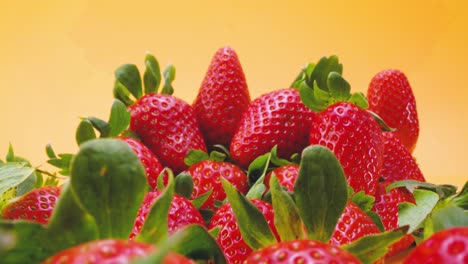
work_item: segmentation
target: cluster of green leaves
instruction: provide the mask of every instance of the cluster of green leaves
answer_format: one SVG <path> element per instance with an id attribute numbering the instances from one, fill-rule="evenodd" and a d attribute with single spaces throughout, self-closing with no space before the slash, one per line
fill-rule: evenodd
<path id="1" fill-rule="evenodd" d="M 348 101 L 357 105 L 364 109 L 368 107 L 367 99 L 365 97 L 362 93 L 351 93 L 351 88 L 349 83 L 342 77 L 343 65 L 339 61 L 337 56 L 331 56 L 329 57 L 322 57 L 316 64 L 309 62 L 301 71 L 291 85 L 292 88 L 297 88 L 300 92 L 301 98 L 304 104 L 314 111 L 319 112 L 323 110 L 328 106 L 337 102 L 344 101 Z"/>
<path id="2" fill-rule="evenodd" d="M 0 221 L 0 236 L 8 238 L 0 246 L 0 257 L 3 263 L 37 263 L 59 251 L 88 241 L 107 238 L 120 239 L 127 239 L 133 227 L 133 222 L 144 196 L 148 189 L 145 173 L 140 161 L 135 154 L 124 142 L 114 139 L 95 139 L 83 143 L 72 161 L 70 182 L 64 186 L 61 194 L 48 225 L 42 225 L 31 222 L 19 221 Z M 151 209 L 146 222 L 136 240 L 161 245 L 161 250 L 151 258 L 161 258 L 161 254 L 173 251 L 180 252 L 194 258 L 216 259 L 217 263 L 223 263 L 224 259 L 215 241 L 204 228 L 193 226 L 181 231 L 179 235 L 168 239 L 167 222 L 167 215 L 174 190 L 173 175 L 169 172 L 169 182 L 164 192 Z M 182 247 L 180 243 L 188 243 L 195 244 L 193 248 Z"/>

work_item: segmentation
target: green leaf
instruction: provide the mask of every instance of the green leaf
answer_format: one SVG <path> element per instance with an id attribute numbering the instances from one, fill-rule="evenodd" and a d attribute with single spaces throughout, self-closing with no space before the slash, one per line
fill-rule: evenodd
<path id="1" fill-rule="evenodd" d="M 327 106 L 327 102 L 322 101 L 318 101 L 314 92 L 314 89 L 309 87 L 307 84 L 304 83 L 299 86 L 299 91 L 302 102 L 310 109 L 315 112 L 319 112 L 326 108 Z"/>
<path id="2" fill-rule="evenodd" d="M 339 73 L 335 72 L 330 72 L 327 79 L 327 85 L 329 89 L 329 91 L 331 95 L 335 101 L 345 101 L 351 96 L 350 92 L 351 88 L 349 84 Z"/>
<path id="3" fill-rule="evenodd" d="M 266 190 L 266 187 L 264 183 L 265 175 L 264 173 L 260 178 L 257 179 L 257 180 L 251 187 L 246 195 L 246 198 L 251 199 L 262 199 L 262 197 Z"/>
<path id="4" fill-rule="evenodd" d="M 95 240 L 99 238 L 99 230 L 93 217 L 82 209 L 78 203 L 70 185 L 68 184 L 63 187 L 60 196 L 46 230 L 47 246 L 54 251 L 59 251 L 87 241 Z"/>
<path id="5" fill-rule="evenodd" d="M 371 210 L 375 201 L 375 197 L 365 194 L 365 192 L 363 191 L 359 191 L 359 192 L 354 194 L 351 199 L 353 203 L 354 203 L 359 207 L 365 212 L 367 212 Z"/>
<path id="6" fill-rule="evenodd" d="M 455 206 L 450 206 L 448 207 L 439 209 L 435 211 L 432 215 L 433 227 L 433 231 L 436 232 L 446 229 L 456 227 L 468 227 L 468 212 L 459 207 Z"/>
<path id="7" fill-rule="evenodd" d="M 77 144 L 80 145 L 85 142 L 96 138 L 96 134 L 94 130 L 94 128 L 91 122 L 87 119 L 83 119 L 80 123 L 76 131 L 76 135 L 75 136 Z"/>
<path id="8" fill-rule="evenodd" d="M 205 193 L 200 195 L 193 200 L 192 199 L 192 204 L 196 207 L 194 208 L 200 209 L 201 207 L 211 195 L 213 191 L 213 189 L 208 190 L 210 191 L 205 192 Z"/>
<path id="9" fill-rule="evenodd" d="M 182 173 L 176 176 L 175 179 L 175 193 L 189 199 L 191 198 L 194 186 L 193 181 L 193 179 L 191 175 L 186 173 Z"/>
<path id="10" fill-rule="evenodd" d="M 217 243 L 204 227 L 195 224 L 193 225 L 189 225 L 183 228 L 178 232 L 171 236 L 169 239 L 159 246 L 158 251 L 145 259 L 139 259 L 131 263 L 134 264 L 146 264 L 163 263 L 164 257 L 170 252 L 175 252 L 188 257 L 191 259 L 200 260 L 213 260 L 217 264 L 225 264 L 226 262 L 224 255 L 219 247 Z"/>
<path id="11" fill-rule="evenodd" d="M 452 203 L 464 209 L 464 210 L 468 210 L 468 180 L 464 185 L 460 192 L 451 199 Z"/>
<path id="12" fill-rule="evenodd" d="M 120 67 L 116 70 L 114 75 L 115 75 L 116 80 L 122 84 L 134 97 L 134 98 L 138 99 L 143 96 L 142 91 L 142 83 L 139 71 L 136 65 L 132 64 L 125 64 Z"/>
<path id="13" fill-rule="evenodd" d="M 350 252 L 361 260 L 365 264 L 370 264 L 385 256 L 388 250 L 389 246 L 398 241 L 406 235 L 408 230 L 408 226 L 404 226 L 393 230 L 378 234 L 365 236 L 349 244 L 344 245 L 341 247 Z"/>
<path id="14" fill-rule="evenodd" d="M 146 68 L 144 75 L 145 94 L 153 93 L 157 92 L 161 82 L 161 75 L 160 68 L 159 64 L 157 60 L 153 55 L 149 54 L 147 54 L 145 58 L 145 62 Z"/>
<path id="15" fill-rule="evenodd" d="M 302 227 L 303 227 L 303 224 L 299 214 L 298 209 L 295 204 L 289 193 L 283 190 L 277 179 L 275 175 L 272 175 L 270 182 L 270 190 L 272 198 L 272 202 L 274 210 L 274 222 L 279 235 L 282 241 L 288 241 L 305 238 Z"/>
<path id="16" fill-rule="evenodd" d="M 308 62 L 304 68 L 302 68 L 300 72 L 296 78 L 291 85 L 291 88 L 298 88 L 303 84 L 301 83 L 307 82 L 307 81 L 310 77 L 315 67 L 315 64 L 311 62 Z"/>
<path id="17" fill-rule="evenodd" d="M 333 55 L 329 57 L 322 57 L 316 65 L 312 73 L 308 83 L 309 86 L 312 86 L 312 81 L 316 81 L 319 88 L 325 91 L 329 91 L 329 87 L 327 85 L 327 81 L 328 77 L 331 72 L 336 72 L 341 75 L 343 68 L 342 64 L 340 64 L 337 56 Z"/>
<path id="18" fill-rule="evenodd" d="M 147 216 L 144 224 L 139 234 L 136 238 L 137 242 L 138 241 L 155 244 L 156 245 L 160 242 L 165 240 L 168 236 L 168 215 L 171 203 L 173 198 L 174 192 L 174 178 L 172 172 L 168 169 L 168 183 L 166 189 L 160 194 L 155 202 L 152 206 L 150 211 Z"/>
<path id="19" fill-rule="evenodd" d="M 366 214 L 369 215 L 369 216 L 377 226 L 379 228 L 380 232 L 384 232 L 386 230 L 380 217 L 376 212 L 372 211 L 367 211 Z"/>
<path id="20" fill-rule="evenodd" d="M 364 94 L 360 92 L 356 92 L 351 95 L 347 101 L 354 104 L 363 109 L 367 109 L 369 106 L 368 100 L 367 99 Z"/>
<path id="21" fill-rule="evenodd" d="M 20 196 L 27 193 L 33 189 L 36 183 L 37 176 L 35 171 L 32 173 L 23 181 L 17 186 L 17 196 Z"/>
<path id="22" fill-rule="evenodd" d="M 279 167 L 282 166 L 287 165 L 293 163 L 285 159 L 278 157 L 277 152 L 277 145 L 276 145 L 272 148 L 271 153 L 271 163 Z"/>
<path id="23" fill-rule="evenodd" d="M 205 152 L 201 150 L 194 149 L 190 149 L 186 155 L 186 156 L 184 159 L 185 164 L 189 167 L 195 164 L 204 160 L 209 160 L 209 155 Z"/>
<path id="24" fill-rule="evenodd" d="M 456 193 L 457 188 L 456 186 L 448 185 L 440 185 L 432 184 L 427 182 L 423 182 L 414 180 L 401 180 L 403 181 L 398 181 L 393 183 L 388 186 L 387 186 L 386 190 L 387 192 L 394 188 L 405 187 L 410 191 L 412 192 L 417 188 L 428 190 L 435 192 L 442 198 L 451 196 Z"/>
<path id="25" fill-rule="evenodd" d="M 250 185 L 254 184 L 257 180 L 257 179 L 266 174 L 270 161 L 271 157 L 271 153 L 267 153 L 265 154 L 260 156 L 255 159 L 249 166 L 247 175 L 248 179 Z"/>
<path id="26" fill-rule="evenodd" d="M 114 137 L 119 135 L 125 130 L 129 127 L 130 121 L 130 114 L 126 107 L 124 103 L 119 100 L 115 99 L 112 105 L 109 120 L 109 125 L 110 129 L 109 134 L 110 137 Z"/>
<path id="27" fill-rule="evenodd" d="M 16 189 L 17 189 L 16 187 L 12 187 L 3 192 L 4 193 L 0 195 L 0 216 L 3 209 L 9 202 L 12 199 L 16 197 L 17 197 Z"/>
<path id="28" fill-rule="evenodd" d="M 9 147 L 6 157 L 6 162 L 15 162 L 15 156 L 13 148 L 11 143 L 10 142 Z"/>
<path id="29" fill-rule="evenodd" d="M 226 160 L 227 156 L 226 154 L 216 151 L 211 151 L 209 156 L 209 160 L 215 161 L 219 161 L 222 162 Z"/>
<path id="30" fill-rule="evenodd" d="M 73 154 L 68 154 L 64 153 L 66 154 L 58 154 L 58 158 L 53 158 L 48 160 L 47 162 L 52 165 L 56 167 L 62 169 L 58 172 L 61 174 L 66 176 L 70 175 L 70 170 L 71 162 L 74 156 Z"/>
<path id="31" fill-rule="evenodd" d="M 94 128 L 98 130 L 100 134 L 100 137 L 109 137 L 110 128 L 108 123 L 105 121 L 101 119 L 91 116 L 87 118 L 90 121 Z"/>
<path id="32" fill-rule="evenodd" d="M 401 226 L 409 225 L 409 233 L 411 233 L 417 229 L 420 224 L 424 221 L 433 210 L 439 200 L 439 196 L 435 193 L 431 191 L 416 189 L 413 193 L 416 203 L 416 204 L 405 202 L 399 204 L 398 225 Z"/>
<path id="33" fill-rule="evenodd" d="M 328 148 L 318 145 L 307 147 L 303 150 L 299 173 L 294 186 L 294 195 L 299 212 L 304 223 L 308 234 L 308 238 L 324 242 L 328 242 L 334 230 L 339 218 L 342 214 L 347 203 L 347 182 L 342 167 L 334 154 Z"/>
<path id="34" fill-rule="evenodd" d="M 130 93 L 126 87 L 121 83 L 117 80 L 115 80 L 114 85 L 113 94 L 114 98 L 119 100 L 123 102 L 126 106 L 129 106 L 133 104 L 135 102 L 129 97 Z"/>
<path id="35" fill-rule="evenodd" d="M 227 198 L 232 208 L 240 229 L 242 236 L 247 245 L 248 245 L 254 250 L 262 248 L 277 243 L 276 239 L 268 225 L 267 221 L 260 210 L 245 197 L 233 186 L 229 183 L 226 179 L 222 178 L 222 184 L 227 196 Z"/>
<path id="36" fill-rule="evenodd" d="M 170 64 L 165 68 L 163 73 L 165 82 L 161 93 L 163 94 L 172 95 L 174 91 L 172 85 L 173 80 L 174 82 L 176 71 L 174 66 Z"/>
<path id="37" fill-rule="evenodd" d="M 57 158 L 57 157 L 51 145 L 52 144 L 47 144 L 46 147 L 46 153 L 47 155 L 50 159 Z"/>
<path id="38" fill-rule="evenodd" d="M 133 219 L 137 213 L 147 189 L 147 184 L 146 175 L 139 159 L 126 143 L 118 139 L 97 139 L 86 142 L 82 144 L 80 150 L 73 160 L 71 175 L 71 185 L 73 192 L 83 209 L 94 217 L 99 230 L 100 238 L 106 238 L 110 237 L 127 239 L 133 227 L 133 221 L 128 221 L 128 219 Z"/>
<path id="39" fill-rule="evenodd" d="M 34 173 L 34 169 L 24 164 L 18 163 L 6 163 L 4 164 L 0 164 L 0 197 L 6 191 L 11 188 L 16 187 L 27 179 Z"/>

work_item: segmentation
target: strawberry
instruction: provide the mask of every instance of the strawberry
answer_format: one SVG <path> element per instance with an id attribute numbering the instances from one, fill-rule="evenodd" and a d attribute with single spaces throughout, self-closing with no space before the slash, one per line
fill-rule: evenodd
<path id="1" fill-rule="evenodd" d="M 406 264 L 416 264 L 423 263 L 427 264 L 438 263 L 468 263 L 468 227 L 455 227 L 447 229 L 434 233 L 433 235 L 413 249 L 405 259 L 403 263 Z"/>
<path id="2" fill-rule="evenodd" d="M 352 202 L 348 202 L 343 213 L 340 217 L 337 224 L 334 232 L 330 240 L 330 244 L 338 246 L 350 243 L 364 236 L 381 233 L 377 226 L 373 221 L 362 209 Z"/>
<path id="3" fill-rule="evenodd" d="M 394 133 L 388 132 L 383 132 L 384 140 L 384 160 L 381 175 L 381 177 L 388 181 L 392 182 L 401 180 L 405 180 L 409 179 L 414 180 L 425 182 L 425 179 L 418 165 L 407 148 L 403 144 L 399 138 Z"/>
<path id="4" fill-rule="evenodd" d="M 242 115 L 246 110 L 250 103 L 250 96 L 244 74 L 236 52 L 231 47 L 225 47 L 218 50 L 212 59 L 197 96 L 193 104 L 193 108 L 202 133 L 209 149 L 216 144 L 220 144 L 224 146 L 229 146 Z"/>
<path id="5" fill-rule="evenodd" d="M 215 201 L 222 201 L 227 197 L 222 187 L 221 178 L 222 177 L 232 183 L 240 192 L 245 194 L 248 190 L 248 185 L 247 176 L 244 171 L 234 164 L 222 161 L 204 160 L 194 164 L 183 172 L 192 176 L 194 187 L 193 185 L 192 199 L 193 199 L 211 190 L 213 191 L 208 198 L 199 209 L 209 209 L 216 210 Z"/>
<path id="6" fill-rule="evenodd" d="M 45 186 L 40 188 L 35 189 L 25 194 L 9 204 L 3 209 L 2 216 L 5 219 L 13 219 L 11 220 L 19 219 L 31 221 L 42 224 L 47 225 L 60 194 L 61 189 L 56 186 Z"/>
<path id="7" fill-rule="evenodd" d="M 381 129 L 375 119 L 371 114 L 355 105 L 347 102 L 338 102 L 328 107 L 323 111 L 318 114 L 312 123 L 309 140 L 310 145 L 320 144 L 331 150 L 336 156 L 340 162 L 344 170 L 349 185 L 356 191 L 362 190 L 367 194 L 372 195 L 375 193 L 382 166 L 384 149 L 382 133 Z"/>
<path id="8" fill-rule="evenodd" d="M 310 124 L 315 115 L 312 111 L 303 104 L 300 98 L 298 89 L 281 89 L 263 95 L 254 100 L 242 117 L 236 132 L 233 137 L 230 148 L 231 155 L 234 162 L 244 168 L 247 168 L 256 157 L 269 152 L 276 144 L 278 149 L 278 156 L 284 158 L 289 158 L 292 154 L 301 152 L 303 148 L 307 146 L 307 139 L 310 128 Z"/>
<path id="9" fill-rule="evenodd" d="M 393 189 L 388 192 L 387 193 L 386 189 L 390 182 L 380 182 L 378 185 L 377 190 L 375 194 L 375 202 L 372 211 L 376 212 L 380 217 L 382 221 L 383 225 L 386 230 L 390 230 L 394 229 L 398 227 L 398 217 L 399 203 L 406 202 L 415 203 L 414 196 L 406 188 L 402 187 Z M 404 237 L 404 238 L 397 242 L 392 245 L 389 249 L 387 256 L 393 255 L 407 248 L 412 244 L 414 240 L 412 236 L 409 234 Z"/>
<path id="10" fill-rule="evenodd" d="M 174 193 L 173 199 L 170 206 L 168 216 L 168 231 L 170 234 L 183 227 L 190 224 L 199 224 L 204 225 L 203 219 L 200 213 L 191 202 L 187 199 Z M 146 218 L 152 207 L 161 193 L 157 191 L 147 193 L 138 211 L 137 216 L 135 220 L 133 230 L 129 238 L 132 239 L 136 237 L 140 232 L 142 227 L 146 220 Z"/>
<path id="11" fill-rule="evenodd" d="M 293 192 L 294 184 L 298 174 L 299 170 L 299 166 L 300 165 L 291 163 L 291 164 L 284 165 L 277 168 L 271 171 L 265 176 L 264 183 L 268 191 L 269 187 L 269 184 L 272 174 L 276 174 L 275 175 L 281 185 L 285 187 L 289 192 Z"/>
<path id="12" fill-rule="evenodd" d="M 209 228 L 221 227 L 216 240 L 224 253 L 228 263 L 243 263 L 244 260 L 253 250 L 244 242 L 236 219 L 230 203 L 226 203 L 219 208 L 213 215 L 209 224 Z M 276 230 L 274 223 L 274 215 L 272 205 L 260 200 L 250 200 L 262 213 L 267 221 L 268 224 L 272 230 Z"/>
<path id="13" fill-rule="evenodd" d="M 330 245 L 322 242 L 310 240 L 294 240 L 290 241 L 285 241 L 267 247 L 254 252 L 245 260 L 244 264 L 265 263 L 275 264 L 284 263 L 302 263 L 306 264 L 319 263 L 349 263 L 347 264 L 356 263 L 361 263 L 360 260 L 350 253 L 336 246 Z"/>
<path id="14" fill-rule="evenodd" d="M 142 164 L 145 169 L 148 183 L 152 189 L 156 189 L 157 181 L 159 175 L 163 169 L 163 168 L 157 157 L 141 142 L 136 139 L 127 137 L 121 137 L 122 140 L 129 145 L 132 150 L 136 153 Z"/>
<path id="15" fill-rule="evenodd" d="M 386 123 L 389 126 L 396 129 L 393 133 L 397 135 L 411 153 L 416 145 L 419 133 L 419 123 L 415 98 L 411 87 L 405 74 L 398 70 L 391 69 L 382 71 L 375 75 L 370 82 L 367 93 L 370 110 L 378 114 Z"/>
<path id="16" fill-rule="evenodd" d="M 156 251 L 156 249 L 153 245 L 134 241 L 130 241 L 110 239 L 106 239 L 102 240 L 97 240 L 88 242 L 59 252 L 42 262 L 44 264 L 53 264 L 66 263 L 70 264 L 93 263 L 97 264 L 114 263 L 128 263 L 137 258 L 141 258 L 147 256 Z M 194 263 L 193 261 L 174 253 L 170 253 L 164 258 L 163 262 L 164 264 L 175 263 Z"/>
<path id="17" fill-rule="evenodd" d="M 206 147 L 198 126 L 192 107 L 182 100 L 170 95 L 151 93 L 142 97 L 128 108 L 131 114 L 130 129 L 138 135 L 142 141 L 160 160 L 163 166 L 171 168 L 176 175 L 188 167 L 184 163 L 185 156 L 190 149 L 196 149 L 206 151 Z"/>

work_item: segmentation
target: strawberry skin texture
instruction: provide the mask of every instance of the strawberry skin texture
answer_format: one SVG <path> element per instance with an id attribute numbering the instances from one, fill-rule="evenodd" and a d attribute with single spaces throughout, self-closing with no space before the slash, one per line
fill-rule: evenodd
<path id="1" fill-rule="evenodd" d="M 399 204 L 404 202 L 415 203 L 414 197 L 407 189 L 403 187 L 399 188 L 395 188 L 391 190 L 387 194 L 386 189 L 390 182 L 380 182 L 378 185 L 377 191 L 375 195 L 375 200 L 373 208 L 371 210 L 377 213 L 380 217 L 382 221 L 383 225 L 386 230 L 392 230 L 398 227 L 398 208 Z M 390 246 L 387 256 L 393 255 L 407 248 L 412 244 L 414 240 L 412 236 L 408 234 L 399 241 Z"/>
<path id="2" fill-rule="evenodd" d="M 131 114 L 130 129 L 138 135 L 142 141 L 159 159 L 164 167 L 170 167 L 176 175 L 188 167 L 184 164 L 184 159 L 189 149 L 197 149 L 207 152 L 205 143 L 198 126 L 192 107 L 182 100 L 170 95 L 156 94 L 155 93 L 145 95 L 128 108 Z"/>
<path id="3" fill-rule="evenodd" d="M 197 96 L 193 104 L 193 108 L 199 125 L 207 146 L 210 150 L 216 144 L 220 144 L 229 148 L 231 140 L 240 121 L 242 114 L 248 109 L 250 102 L 250 97 L 244 73 L 237 55 L 235 51 L 229 47 L 225 47 L 218 50 L 214 56 L 210 64 Z"/>
<path id="4" fill-rule="evenodd" d="M 119 138 L 124 141 L 136 154 L 145 169 L 148 183 L 154 191 L 157 184 L 157 180 L 159 175 L 163 169 L 162 165 L 158 159 L 143 143 L 136 139 L 132 138 L 124 137 Z"/>
<path id="5" fill-rule="evenodd" d="M 249 189 L 247 176 L 241 168 L 231 163 L 219 161 L 204 160 L 193 165 L 184 172 L 192 176 L 194 186 L 191 199 L 194 199 L 203 194 L 211 190 L 213 191 L 210 196 L 199 209 L 207 209 L 216 210 L 215 201 L 222 201 L 226 198 L 226 194 L 223 188 L 222 189 L 221 177 L 225 178 L 228 181 L 238 190 L 245 195 Z"/>
<path id="6" fill-rule="evenodd" d="M 398 70 L 391 69 L 380 72 L 374 76 L 369 85 L 367 94 L 370 110 L 376 113 L 391 127 L 397 129 L 393 132 L 397 135 L 410 152 L 414 151 L 419 134 L 419 121 L 416 106 L 415 96 L 405 74 Z"/>
<path id="7" fill-rule="evenodd" d="M 382 166 L 384 149 L 382 131 L 374 117 L 369 113 L 353 104 L 346 102 L 339 102 L 330 106 L 318 114 L 312 123 L 309 140 L 310 145 L 319 144 L 328 148 L 334 153 L 340 162 L 344 170 L 349 185 L 357 192 L 363 190 L 366 194 L 371 195 L 375 193 Z"/>
<path id="8" fill-rule="evenodd" d="M 384 160 L 382 170 L 381 177 L 385 179 L 386 181 L 393 182 L 401 180 L 415 180 L 419 181 L 424 182 L 426 181 L 418 165 L 413 157 L 407 148 L 403 144 L 399 138 L 394 134 L 390 132 L 383 132 L 384 140 Z"/>
<path id="9" fill-rule="evenodd" d="M 242 263 L 245 259 L 253 250 L 247 245 L 243 239 L 236 219 L 230 203 L 226 203 L 217 210 L 212 217 L 209 224 L 209 229 L 220 227 L 220 230 L 216 240 L 218 244 L 224 253 L 227 263 Z M 265 202 L 260 200 L 251 200 L 252 203 L 261 211 L 274 234 L 278 237 L 274 223 L 274 213 L 271 204 Z"/>
<path id="10" fill-rule="evenodd" d="M 360 208 L 352 202 L 348 202 L 343 213 L 338 221 L 335 229 L 330 240 L 330 244 L 338 246 L 350 243 L 364 236 L 380 233 L 380 230 L 370 217 Z"/>
<path id="11" fill-rule="evenodd" d="M 304 264 L 327 263 L 334 263 L 338 264 L 343 263 L 351 264 L 356 263 L 362 263 L 359 259 L 350 253 L 336 246 L 317 241 L 309 240 L 295 240 L 291 241 L 287 241 L 272 245 L 254 252 L 247 258 L 244 264 L 255 264 L 259 263 L 278 264 L 282 264 L 299 263 Z"/>
<path id="12" fill-rule="evenodd" d="M 45 186 L 31 191 L 27 193 L 22 196 L 17 200 L 9 204 L 4 208 L 2 212 L 2 216 L 4 219 L 17 220 L 26 220 L 46 225 L 51 217 L 52 213 L 60 194 L 61 189 L 56 186 Z"/>
<path id="13" fill-rule="evenodd" d="M 406 264 L 427 264 L 450 263 L 468 263 L 468 227 L 454 227 L 437 232 L 413 249 L 406 258 L 403 263 Z"/>
<path id="14" fill-rule="evenodd" d="M 310 125 L 315 115 L 312 111 L 303 104 L 300 98 L 299 93 L 296 89 L 281 89 L 263 95 L 254 100 L 242 117 L 237 130 L 231 142 L 230 151 L 234 162 L 244 168 L 247 168 L 252 161 L 259 156 L 268 152 L 277 144 L 277 155 L 282 158 L 288 158 L 295 153 L 300 153 L 307 146 L 308 134 L 310 129 Z"/>
<path id="15" fill-rule="evenodd" d="M 266 187 L 266 190 L 269 190 L 269 184 L 272 174 L 275 174 L 276 177 L 281 186 L 282 186 L 286 187 L 287 191 L 292 192 L 294 191 L 294 185 L 298 175 L 299 171 L 299 165 L 297 164 L 287 164 L 274 169 L 265 176 L 264 183 Z"/>
<path id="16" fill-rule="evenodd" d="M 187 225 L 192 224 L 197 224 L 204 225 L 203 218 L 200 213 L 195 207 L 192 202 L 185 198 L 174 193 L 173 199 L 170 205 L 168 216 L 168 231 L 170 235 L 177 230 Z M 131 239 L 135 238 L 140 232 L 153 205 L 161 193 L 158 191 L 153 191 L 146 194 L 142 203 L 138 211 L 137 216 L 135 220 L 133 230 L 129 237 Z"/>

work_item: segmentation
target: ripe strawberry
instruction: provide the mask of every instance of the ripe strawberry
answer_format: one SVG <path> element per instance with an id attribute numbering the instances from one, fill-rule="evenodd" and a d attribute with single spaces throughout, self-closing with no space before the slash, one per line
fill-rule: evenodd
<path id="1" fill-rule="evenodd" d="M 339 219 L 334 232 L 330 240 L 330 244 L 337 246 L 339 246 L 350 243 L 364 236 L 381 233 L 379 229 L 372 219 L 360 208 L 352 202 L 348 202 L 343 213 Z"/>
<path id="2" fill-rule="evenodd" d="M 425 182 L 425 179 L 418 165 L 414 159 L 411 154 L 398 137 L 394 134 L 390 132 L 383 132 L 384 140 L 384 160 L 381 175 L 381 177 L 388 181 L 392 182 L 396 181 L 409 179 L 414 180 Z"/>
<path id="3" fill-rule="evenodd" d="M 309 140 L 309 145 L 319 144 L 324 146 L 331 150 L 336 156 L 340 162 L 344 170 L 348 183 L 356 192 L 362 190 L 369 195 L 374 195 L 382 167 L 384 149 L 383 140 L 381 129 L 373 116 L 369 113 L 353 104 L 346 102 L 339 102 L 330 106 L 318 114 L 312 123 Z"/>
<path id="4" fill-rule="evenodd" d="M 242 115 L 246 110 L 250 103 L 250 96 L 244 74 L 236 52 L 231 47 L 225 47 L 218 50 L 214 56 L 210 64 L 197 96 L 193 104 L 193 108 L 199 125 L 209 150 L 213 145 L 218 144 L 229 146 Z"/>
<path id="5" fill-rule="evenodd" d="M 188 167 L 184 163 L 185 156 L 190 149 L 196 149 L 206 151 L 206 147 L 198 126 L 193 110 L 190 105 L 182 100 L 170 95 L 152 93 L 142 97 L 132 105 L 129 108 L 131 115 L 130 127 L 132 131 L 138 134 L 142 141 L 160 160 L 163 166 L 171 168 L 176 175 Z"/>
<path id="6" fill-rule="evenodd" d="M 134 241 L 130 241 L 110 239 L 106 239 L 104 240 L 97 240 L 78 245 L 55 254 L 44 261 L 43 264 L 54 264 L 65 263 L 70 264 L 93 263 L 97 264 L 114 263 L 129 263 L 134 259 L 147 256 L 156 251 L 156 248 L 152 245 Z M 164 258 L 163 263 L 183 263 L 192 264 L 195 262 L 175 253 L 170 253 Z"/>
<path id="7" fill-rule="evenodd" d="M 414 264 L 457 263 L 468 263 L 468 227 L 455 227 L 447 229 L 434 233 L 434 234 L 411 251 L 404 261 L 404 264 Z"/>
<path id="8" fill-rule="evenodd" d="M 379 215 L 386 230 L 390 230 L 394 229 L 398 227 L 398 207 L 400 203 L 405 202 L 415 203 L 414 197 L 406 188 L 402 187 L 393 189 L 387 193 L 386 188 L 391 182 L 380 182 L 378 185 L 377 190 L 375 194 L 375 201 L 372 210 Z M 409 234 L 403 238 L 399 241 L 393 244 L 389 249 L 387 256 L 391 256 L 407 248 L 412 244 L 414 240 L 412 236 Z"/>
<path id="9" fill-rule="evenodd" d="M 226 198 L 226 194 L 222 187 L 221 181 L 221 177 L 223 177 L 236 187 L 241 193 L 245 194 L 248 190 L 248 184 L 247 175 L 237 166 L 231 163 L 221 161 L 203 160 L 189 167 L 184 173 L 191 175 L 193 179 L 194 189 L 193 187 L 192 198 L 193 199 L 211 190 L 213 191 L 210 196 L 199 209 L 209 209 L 216 210 L 215 201 L 222 201 Z"/>
<path id="10" fill-rule="evenodd" d="M 231 142 L 230 151 L 234 162 L 244 168 L 247 168 L 252 161 L 259 156 L 269 152 L 276 144 L 278 148 L 278 156 L 282 158 L 289 158 L 292 154 L 301 152 L 303 148 L 307 146 L 307 139 L 310 128 L 310 124 L 315 115 L 312 111 L 303 104 L 300 98 L 298 90 L 294 89 L 281 89 L 263 95 L 253 101 L 242 117 L 236 132 Z"/>
<path id="11" fill-rule="evenodd" d="M 121 139 L 129 145 L 132 150 L 136 153 L 142 164 L 145 169 L 148 183 L 152 189 L 156 189 L 157 181 L 159 175 L 163 169 L 163 167 L 156 156 L 141 142 L 133 138 L 121 137 Z"/>
<path id="12" fill-rule="evenodd" d="M 61 189 L 56 186 L 45 186 L 31 191 L 27 193 L 22 196 L 17 200 L 9 204 L 3 209 L 2 216 L 5 219 L 13 219 L 11 220 L 19 219 L 31 221 L 42 224 L 47 224 L 60 194 Z"/>
<path id="13" fill-rule="evenodd" d="M 244 260 L 253 250 L 244 242 L 236 219 L 230 203 L 226 203 L 219 208 L 213 215 L 209 224 L 209 229 L 216 227 L 220 227 L 220 230 L 216 240 L 224 253 L 228 263 L 243 263 Z M 274 213 L 271 204 L 269 204 L 260 200 L 250 200 L 264 215 L 267 222 L 271 229 L 276 234 L 274 223 Z"/>
<path id="14" fill-rule="evenodd" d="M 293 192 L 294 184 L 298 175 L 299 169 L 299 165 L 297 164 L 289 164 L 278 167 L 271 171 L 265 176 L 264 183 L 268 191 L 270 179 L 273 173 L 274 173 L 280 184 L 285 187 L 289 192 Z"/>
<path id="15" fill-rule="evenodd" d="M 397 129 L 393 132 L 397 135 L 411 153 L 416 145 L 419 133 L 419 123 L 415 98 L 411 87 L 405 74 L 397 70 L 384 70 L 373 77 L 369 85 L 367 94 L 370 110 L 376 113 L 391 127 Z"/>
<path id="16" fill-rule="evenodd" d="M 179 229 L 187 225 L 192 224 L 199 224 L 204 225 L 203 219 L 199 211 L 195 207 L 192 202 L 185 198 L 174 193 L 173 199 L 170 206 L 168 216 L 168 231 L 170 234 Z M 146 218 L 152 207 L 161 193 L 157 191 L 147 193 L 138 211 L 137 216 L 135 220 L 133 230 L 129 238 L 132 239 L 136 237 L 140 232 L 146 220 Z"/>
<path id="17" fill-rule="evenodd" d="M 295 240 L 291 241 L 284 241 L 259 250 L 254 252 L 246 259 L 245 264 L 264 263 L 274 264 L 287 263 L 301 263 L 305 264 L 320 263 L 349 263 L 347 264 L 355 263 L 361 263 L 360 260 L 350 253 L 336 246 L 330 245 L 322 242 L 310 240 Z"/>

